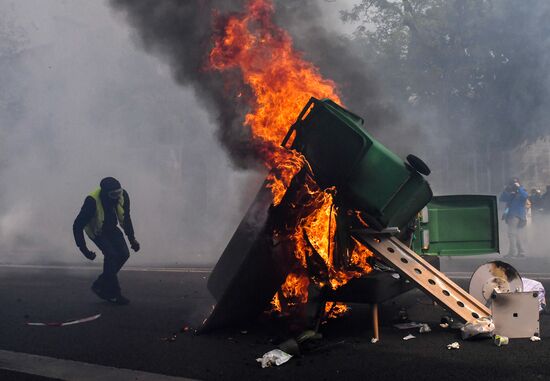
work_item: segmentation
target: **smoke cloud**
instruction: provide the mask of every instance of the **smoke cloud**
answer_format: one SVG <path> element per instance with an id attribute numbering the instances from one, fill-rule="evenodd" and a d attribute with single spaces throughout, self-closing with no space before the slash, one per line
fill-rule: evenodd
<path id="1" fill-rule="evenodd" d="M 242 86 L 239 73 L 221 75 L 204 67 L 213 35 L 230 13 L 243 11 L 245 0 L 204 0 L 190 1 L 110 0 L 102 2 L 39 0 L 0 0 L 0 173 L 6 184 L 0 195 L 0 261 L 63 262 L 83 260 L 72 242 L 71 225 L 86 195 L 97 186 L 102 176 L 116 176 L 131 195 L 134 224 L 144 252 L 132 257 L 132 264 L 161 263 L 209 264 L 216 261 L 264 178 L 250 145 L 250 132 L 242 123 L 248 109 L 247 94 L 236 104 L 234 90 Z M 442 125 L 441 111 L 429 106 L 413 108 L 415 99 L 397 100 L 392 96 L 397 85 L 385 67 L 378 66 L 360 39 L 352 39 L 353 24 L 341 24 L 334 15 L 339 9 L 348 8 L 359 1 L 276 0 L 276 22 L 290 32 L 298 51 L 320 68 L 322 74 L 338 84 L 345 106 L 366 119 L 366 130 L 402 156 L 413 153 L 425 159 L 432 170 L 429 180 L 436 193 L 497 193 L 505 179 L 519 171 L 509 150 L 487 149 L 506 145 L 497 116 L 465 113 L 451 125 Z M 536 94 L 528 90 L 533 77 L 511 78 L 505 91 L 521 100 L 507 129 L 522 128 L 522 104 L 528 104 L 531 95 L 540 100 L 525 124 L 540 136 L 548 133 L 548 91 L 550 83 L 547 28 L 542 27 L 546 9 L 520 13 L 521 17 L 509 23 L 507 33 L 523 27 L 533 36 L 523 61 L 513 63 L 509 75 L 523 66 L 531 67 L 538 83 Z M 491 133 L 479 133 L 478 120 L 485 120 L 484 128 Z M 533 186 L 540 186 L 550 179 L 542 175 Z"/>
<path id="2" fill-rule="evenodd" d="M 87 194 L 97 187 L 102 177 L 115 176 L 130 194 L 136 235 L 143 249 L 131 258 L 130 264 L 210 264 L 216 261 L 262 181 L 262 175 L 254 171 L 236 171 L 215 138 L 217 130 L 211 114 L 197 93 L 200 89 L 175 85 L 168 65 L 134 46 L 129 25 L 113 16 L 112 10 L 106 3 L 82 1 L 18 1 L 0 0 L 0 31 L 3 43 L 0 47 L 0 173 L 4 185 L 0 194 L 0 262 L 46 263 L 65 262 L 86 263 L 73 242 L 72 224 Z"/>

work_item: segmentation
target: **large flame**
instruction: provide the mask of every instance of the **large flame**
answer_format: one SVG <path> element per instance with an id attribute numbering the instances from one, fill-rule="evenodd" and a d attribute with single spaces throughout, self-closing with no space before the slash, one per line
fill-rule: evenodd
<path id="1" fill-rule="evenodd" d="M 250 87 L 255 96 L 250 111 L 246 116 L 245 124 L 251 128 L 254 141 L 262 146 L 269 145 L 261 153 L 269 167 L 276 166 L 278 149 L 285 135 L 303 107 L 312 96 L 318 98 L 330 98 L 336 102 L 340 102 L 335 83 L 322 77 L 317 67 L 302 58 L 301 54 L 293 48 L 292 40 L 287 32 L 274 24 L 273 19 L 274 8 L 271 0 L 251 0 L 248 4 L 246 13 L 233 16 L 228 19 L 222 32 L 215 40 L 209 58 L 210 67 L 220 71 L 235 69 L 240 70 L 244 83 Z"/>
<path id="2" fill-rule="evenodd" d="M 311 97 L 328 98 L 342 104 L 334 82 L 322 77 L 318 68 L 304 59 L 293 47 L 292 40 L 287 32 L 273 23 L 274 6 L 271 0 L 250 0 L 245 13 L 237 14 L 223 20 L 223 26 L 215 37 L 214 44 L 209 56 L 209 68 L 222 72 L 233 70 L 240 71 L 243 81 L 250 89 L 253 95 L 245 121 L 252 133 L 252 143 L 271 172 L 268 176 L 268 186 L 273 194 L 273 203 L 276 207 L 280 204 L 293 178 L 303 169 L 310 172 L 306 160 L 298 153 L 282 148 L 280 144 L 303 107 Z M 356 242 L 351 257 L 352 271 L 336 269 L 333 263 L 337 211 L 334 205 L 333 190 L 321 190 L 309 174 L 298 192 L 298 201 L 291 202 L 286 206 L 292 210 L 293 221 L 288 221 L 287 231 L 273 233 L 285 237 L 301 267 L 290 273 L 281 289 L 271 302 L 276 310 L 281 310 L 281 306 L 307 302 L 310 280 L 320 287 L 327 285 L 334 289 L 344 284 L 350 279 L 370 271 L 366 258 L 373 254 Z M 330 305 L 330 314 L 344 311 L 346 307 Z"/>

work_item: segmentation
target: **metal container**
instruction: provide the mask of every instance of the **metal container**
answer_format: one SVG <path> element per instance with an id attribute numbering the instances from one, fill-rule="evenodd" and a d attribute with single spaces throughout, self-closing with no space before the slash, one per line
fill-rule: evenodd
<path id="1" fill-rule="evenodd" d="M 291 147 L 302 153 L 311 165 L 317 182 L 323 187 L 337 186 L 339 202 L 349 208 L 366 212 L 370 218 L 369 222 L 374 228 L 381 229 L 387 227 L 403 227 L 431 200 L 432 192 L 428 183 L 418 171 L 429 174 L 429 170 L 417 157 L 413 162 L 406 163 L 363 130 L 363 119 L 327 99 L 319 100 L 312 97 L 286 136 L 283 145 L 287 146 L 291 137 L 295 134 Z"/>

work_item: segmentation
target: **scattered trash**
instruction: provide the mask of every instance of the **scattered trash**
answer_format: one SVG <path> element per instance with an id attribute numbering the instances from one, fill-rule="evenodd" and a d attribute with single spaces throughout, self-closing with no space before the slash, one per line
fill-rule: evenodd
<path id="1" fill-rule="evenodd" d="M 78 324 L 86 322 L 89 322 L 98 319 L 101 315 L 102 314 L 98 314 L 89 317 L 63 322 L 26 322 L 27 327 L 28 326 L 41 326 L 60 327 Z"/>
<path id="2" fill-rule="evenodd" d="M 439 323 L 440 327 L 445 329 L 449 327 L 449 324 L 447 323 L 440 323 L 440 325 Z"/>
<path id="3" fill-rule="evenodd" d="M 416 337 L 414 335 L 410 334 L 408 335 L 404 337 L 403 336 L 403 340 L 407 341 L 408 340 L 415 339 Z"/>
<path id="4" fill-rule="evenodd" d="M 504 336 L 499 335 L 495 335 L 494 340 L 495 345 L 499 346 L 499 347 L 503 345 L 508 345 L 509 343 L 509 338 Z"/>
<path id="5" fill-rule="evenodd" d="M 460 322 L 454 322 L 448 327 L 452 330 L 461 330 L 464 326 L 464 324 Z"/>
<path id="6" fill-rule="evenodd" d="M 185 326 L 181 328 L 180 331 L 180 332 L 185 333 L 183 332 L 188 332 L 191 328 L 189 326 Z"/>
<path id="7" fill-rule="evenodd" d="M 447 349 L 451 350 L 454 349 L 458 349 L 456 350 L 460 349 L 460 344 L 458 342 L 454 342 L 452 343 L 447 345 Z"/>
<path id="8" fill-rule="evenodd" d="M 170 342 L 174 342 L 176 340 L 177 336 L 178 335 L 174 333 L 174 334 L 170 335 L 172 336 L 167 337 L 163 337 L 162 336 L 161 341 Z"/>
<path id="9" fill-rule="evenodd" d="M 541 338 L 538 336 L 532 336 L 531 338 L 530 336 L 530 341 L 534 342 L 539 341 L 541 341 Z"/>
<path id="10" fill-rule="evenodd" d="M 255 359 L 257 362 L 261 363 L 262 368 L 270 367 L 270 366 L 274 365 L 278 366 L 290 360 L 293 356 L 279 349 L 275 349 L 266 353 L 260 358 Z"/>
<path id="11" fill-rule="evenodd" d="M 492 337 L 495 329 L 495 326 L 491 318 L 479 318 L 466 323 L 461 329 L 461 336 L 463 340 L 471 339 L 474 338 L 478 339 L 484 338 L 488 338 Z"/>
<path id="12" fill-rule="evenodd" d="M 448 326 L 455 321 L 454 320 L 452 317 L 448 316 L 442 316 L 440 322 L 443 324 L 447 324 Z"/>
<path id="13" fill-rule="evenodd" d="M 418 328 L 422 327 L 424 325 L 423 323 L 411 322 L 406 322 L 408 323 L 403 323 L 395 324 L 392 326 L 401 330 Z"/>
<path id="14" fill-rule="evenodd" d="M 375 344 L 376 343 L 380 340 L 377 338 L 371 338 L 371 343 Z"/>
<path id="15" fill-rule="evenodd" d="M 419 333 L 427 333 L 431 332 L 431 329 L 429 325 L 427 324 L 422 324 L 422 325 L 419 330 Z"/>
<path id="16" fill-rule="evenodd" d="M 313 340 L 317 340 L 322 339 L 322 334 L 316 332 L 312 330 L 304 330 L 296 339 L 297 343 L 301 343 L 311 339 Z"/>
<path id="17" fill-rule="evenodd" d="M 249 332 L 247 330 L 243 330 L 239 332 L 242 334 L 245 335 Z"/>
<path id="18" fill-rule="evenodd" d="M 291 338 L 279 344 L 278 348 L 282 351 L 291 355 L 299 355 L 301 354 L 299 345 L 297 341 L 293 338 Z"/>
<path id="19" fill-rule="evenodd" d="M 402 322 L 407 322 L 409 320 L 407 311 L 404 309 L 400 309 L 398 313 L 398 320 Z"/>

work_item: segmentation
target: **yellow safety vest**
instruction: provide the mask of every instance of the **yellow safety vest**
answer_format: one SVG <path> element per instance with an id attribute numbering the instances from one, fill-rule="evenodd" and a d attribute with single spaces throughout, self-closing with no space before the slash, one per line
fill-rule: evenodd
<path id="1" fill-rule="evenodd" d="M 104 210 L 100 195 L 101 188 L 98 188 L 89 194 L 96 201 L 96 210 L 95 215 L 89 223 L 85 227 L 85 231 L 88 236 L 93 239 L 101 234 L 104 221 Z M 121 226 L 123 226 L 124 218 L 124 197 L 122 192 L 117 202 L 116 211 L 117 219 Z"/>

